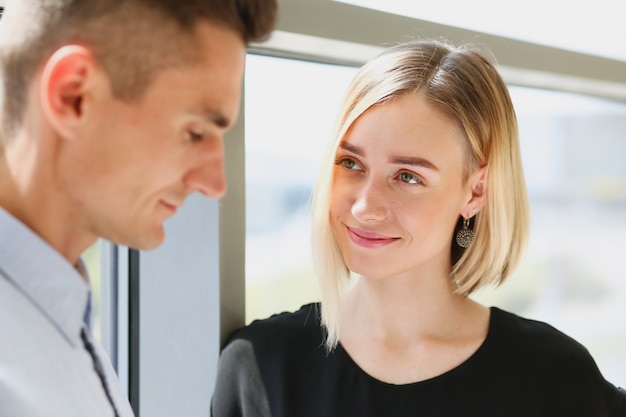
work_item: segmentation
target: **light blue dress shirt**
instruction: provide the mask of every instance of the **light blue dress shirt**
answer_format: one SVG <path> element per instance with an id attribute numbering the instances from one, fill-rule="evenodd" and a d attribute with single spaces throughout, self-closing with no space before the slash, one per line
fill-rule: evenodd
<path id="1" fill-rule="evenodd" d="M 0 208 L 0 417 L 113 417 L 114 412 L 100 379 L 94 368 L 94 362 L 81 340 L 81 331 L 85 325 L 83 320 L 88 300 L 89 287 L 78 271 L 64 258 L 30 229 Z M 107 356 L 95 341 L 96 353 L 102 365 L 111 398 L 120 417 L 132 417 L 133 412 Z M 92 342 L 91 333 L 87 331 L 88 337 Z"/>

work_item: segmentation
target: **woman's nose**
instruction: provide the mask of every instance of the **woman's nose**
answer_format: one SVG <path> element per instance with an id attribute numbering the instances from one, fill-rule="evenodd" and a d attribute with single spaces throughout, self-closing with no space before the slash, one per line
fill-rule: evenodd
<path id="1" fill-rule="evenodd" d="M 388 206 L 389 202 L 384 190 L 384 185 L 378 184 L 374 181 L 369 181 L 360 189 L 352 206 L 352 215 L 359 221 L 363 222 L 384 221 L 388 216 L 389 210 Z"/>

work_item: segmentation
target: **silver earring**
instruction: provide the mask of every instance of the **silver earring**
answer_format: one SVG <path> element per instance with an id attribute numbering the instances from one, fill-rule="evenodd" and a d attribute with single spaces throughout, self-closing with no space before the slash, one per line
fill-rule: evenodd
<path id="1" fill-rule="evenodd" d="M 464 218 L 463 225 L 462 229 L 458 231 L 456 237 L 456 241 L 459 246 L 463 248 L 468 248 L 472 244 L 475 237 L 473 230 L 469 228 L 470 218 Z"/>

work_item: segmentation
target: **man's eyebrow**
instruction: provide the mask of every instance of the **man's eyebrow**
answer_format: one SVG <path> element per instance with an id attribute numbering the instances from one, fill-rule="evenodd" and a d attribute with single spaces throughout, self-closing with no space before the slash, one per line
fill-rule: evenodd
<path id="1" fill-rule="evenodd" d="M 426 168 L 435 171 L 439 171 L 436 165 L 427 159 L 419 157 L 395 156 L 389 157 L 389 162 L 398 165 L 402 165 L 417 166 Z M 365 152 L 360 148 L 346 142 L 341 142 L 338 147 L 340 148 L 360 156 L 364 156 Z"/>
<path id="2" fill-rule="evenodd" d="M 231 127 L 231 122 L 229 118 L 219 112 L 207 110 L 200 113 L 200 116 L 207 120 L 207 121 L 216 125 L 221 128 L 225 129 Z"/>

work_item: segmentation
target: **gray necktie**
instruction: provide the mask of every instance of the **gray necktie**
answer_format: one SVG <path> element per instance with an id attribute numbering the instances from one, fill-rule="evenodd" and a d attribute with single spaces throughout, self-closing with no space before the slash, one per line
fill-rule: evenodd
<path id="1" fill-rule="evenodd" d="M 115 417 L 120 417 L 117 411 L 108 388 L 105 374 L 101 363 L 96 353 L 93 345 L 90 341 L 88 334 L 86 333 L 90 330 L 87 330 L 84 325 L 81 330 L 81 338 L 85 347 L 87 351 L 90 355 L 94 364 L 94 368 L 100 380 L 106 395 L 113 409 Z"/>

